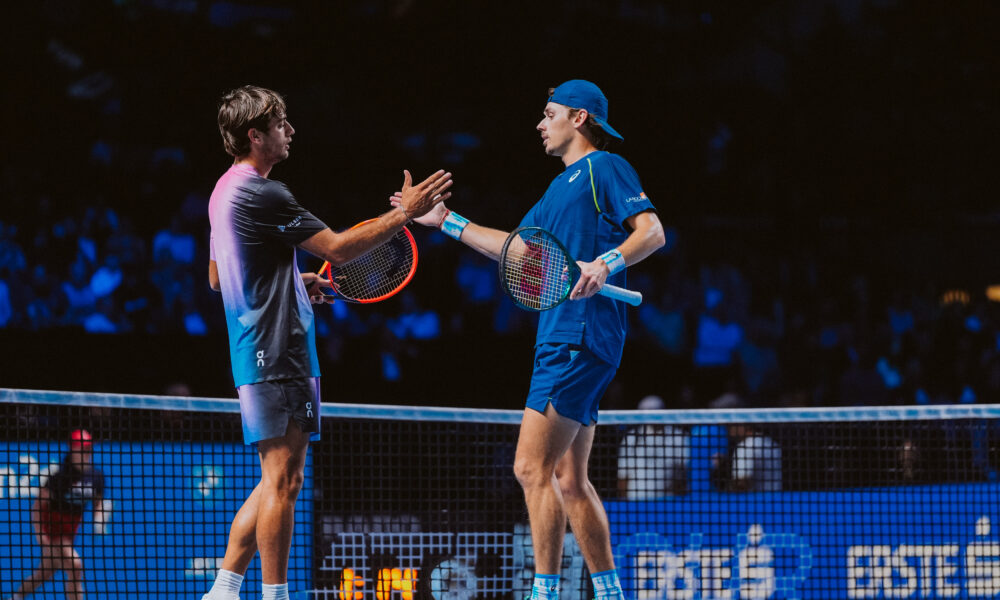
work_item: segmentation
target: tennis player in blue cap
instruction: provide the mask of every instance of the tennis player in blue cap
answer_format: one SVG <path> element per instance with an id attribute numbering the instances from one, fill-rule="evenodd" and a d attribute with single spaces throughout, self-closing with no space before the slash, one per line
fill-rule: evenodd
<path id="1" fill-rule="evenodd" d="M 642 260 L 664 244 L 663 227 L 634 170 L 623 157 L 603 150 L 612 142 L 624 140 L 608 121 L 608 101 L 600 89 L 590 81 L 570 80 L 551 90 L 538 127 L 546 154 L 561 158 L 565 167 L 519 225 L 542 227 L 562 241 L 572 256 L 590 260 L 578 262 L 582 273 L 571 292 L 571 300 L 540 314 L 535 350 L 535 365 L 519 436 L 513 471 L 524 489 L 537 565 L 531 599 L 555 600 L 558 596 L 562 544 L 568 519 L 592 575 L 596 600 L 617 600 L 623 597 L 612 554 L 608 521 L 603 506 L 588 476 L 588 465 L 600 400 L 620 364 L 626 331 L 626 305 L 595 293 L 606 283 L 625 287 L 625 268 Z M 508 233 L 476 225 L 439 204 L 416 222 L 440 228 L 443 232 L 497 261 Z"/>

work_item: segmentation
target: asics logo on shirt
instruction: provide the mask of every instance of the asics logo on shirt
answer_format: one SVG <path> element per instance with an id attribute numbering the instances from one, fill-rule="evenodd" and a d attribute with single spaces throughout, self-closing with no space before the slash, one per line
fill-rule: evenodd
<path id="1" fill-rule="evenodd" d="M 578 169 L 574 174 L 570 176 L 568 182 L 572 182 L 580 175 L 581 171 L 581 170 Z"/>

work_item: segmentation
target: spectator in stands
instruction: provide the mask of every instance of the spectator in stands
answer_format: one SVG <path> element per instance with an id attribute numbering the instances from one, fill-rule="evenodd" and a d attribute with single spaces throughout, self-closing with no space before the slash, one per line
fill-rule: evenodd
<path id="1" fill-rule="evenodd" d="M 70 265 L 69 279 L 61 283 L 62 290 L 65 302 L 68 308 L 67 319 L 70 324 L 81 324 L 87 315 L 93 313 L 96 307 L 96 298 L 90 289 L 90 268 L 86 259 L 80 252 Z"/>
<path id="2" fill-rule="evenodd" d="M 736 349 L 739 360 L 740 374 L 747 393 L 747 397 L 752 405 L 773 404 L 781 385 L 781 368 L 773 332 L 777 327 L 764 318 L 753 319 L 747 328 L 747 334 Z"/>
<path id="3" fill-rule="evenodd" d="M 388 320 L 387 324 L 393 335 L 400 340 L 431 340 L 439 338 L 441 334 L 441 326 L 439 314 L 433 309 L 426 309 L 421 306 L 417 297 L 412 291 L 405 290 L 400 294 L 401 308 L 399 316 Z"/>
<path id="4" fill-rule="evenodd" d="M 45 265 L 40 264 L 31 268 L 31 277 L 25 289 L 24 299 L 25 323 L 28 329 L 36 331 L 62 324 L 62 320 L 58 316 L 58 310 L 68 304 L 64 297 L 62 288 L 51 283 L 49 273 Z"/>
<path id="5" fill-rule="evenodd" d="M 619 446 L 617 474 L 619 497 L 631 500 L 642 500 L 681 495 L 687 492 L 687 479 L 690 457 L 690 445 L 689 434 L 681 427 L 668 424 L 643 424 L 630 429 Z M 666 407 L 660 396 L 649 395 L 643 398 L 637 406 L 638 411 L 660 410 Z"/>
<path id="6" fill-rule="evenodd" d="M 923 465 L 922 461 L 921 450 L 911 435 L 907 435 L 900 444 L 896 453 L 897 463 L 898 479 L 900 483 L 909 484 L 917 483 L 921 480 Z"/>
<path id="7" fill-rule="evenodd" d="M 10 286 L 2 279 L 0 279 L 0 328 L 4 327 L 13 319 L 13 311 L 10 292 Z"/>
<path id="8" fill-rule="evenodd" d="M 711 398 L 717 396 L 722 390 L 719 383 L 729 377 L 735 369 L 735 352 L 743 338 L 743 327 L 730 317 L 731 307 L 727 307 L 725 302 L 735 300 L 725 298 L 723 291 L 709 286 L 704 293 L 704 307 L 698 318 L 695 331 L 695 345 L 692 358 L 700 395 Z"/>
<path id="9" fill-rule="evenodd" d="M 24 251 L 18 243 L 16 237 L 18 228 L 14 225 L 7 225 L 2 221 L 0 221 L 0 277 L 11 275 L 25 271 L 27 267 L 27 262 Z"/>
<path id="10" fill-rule="evenodd" d="M 728 465 L 729 473 L 727 489 L 736 492 L 778 491 L 782 490 L 782 460 L 781 449 L 772 439 L 749 424 L 743 423 L 729 424 L 728 430 L 733 449 Z"/>
<path id="11" fill-rule="evenodd" d="M 845 406 L 857 405 L 870 406 L 879 406 L 888 404 L 889 394 L 884 380 L 876 367 L 876 361 L 872 351 L 868 344 L 862 343 L 848 353 L 849 365 L 839 378 L 838 384 L 839 396 L 839 404 Z"/>

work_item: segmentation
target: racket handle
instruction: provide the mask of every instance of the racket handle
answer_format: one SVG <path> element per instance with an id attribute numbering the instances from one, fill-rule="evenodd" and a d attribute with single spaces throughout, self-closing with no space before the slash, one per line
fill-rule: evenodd
<path id="1" fill-rule="evenodd" d="M 642 301 L 642 293 L 611 285 L 605 285 L 600 289 L 598 293 L 607 297 L 624 302 L 633 306 L 638 306 Z"/>

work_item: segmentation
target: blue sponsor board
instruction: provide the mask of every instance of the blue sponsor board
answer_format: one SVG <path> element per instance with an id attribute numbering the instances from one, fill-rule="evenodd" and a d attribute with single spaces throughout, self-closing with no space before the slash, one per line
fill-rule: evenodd
<path id="1" fill-rule="evenodd" d="M 225 551 L 229 527 L 235 514 L 260 479 L 259 459 L 254 449 L 240 444 L 196 443 L 127 443 L 103 442 L 94 446 L 94 464 L 105 474 L 105 497 L 110 506 L 107 533 L 95 533 L 91 511 L 86 511 L 74 545 L 83 561 L 86 596 L 111 600 L 144 597 L 171 598 L 200 598 L 211 586 Z M 4 541 L 0 546 L 0 596 L 8 597 L 15 587 L 38 564 L 42 554 L 30 522 L 31 511 L 40 484 L 68 451 L 65 445 L 45 442 L 0 443 L 0 536 Z M 289 580 L 293 589 L 310 589 L 312 578 L 312 456 L 307 460 L 305 484 L 299 496 L 289 570 Z M 251 563 L 243 591 L 252 595 L 260 593 L 260 569 L 258 557 Z M 35 597 L 63 597 L 62 574 L 37 591 Z"/>
<path id="2" fill-rule="evenodd" d="M 987 483 L 817 492 L 785 492 L 734 494 L 700 493 L 657 501 L 606 502 L 617 565 L 631 600 L 735 598 L 773 599 L 1000 598 L 1000 484 Z"/>

